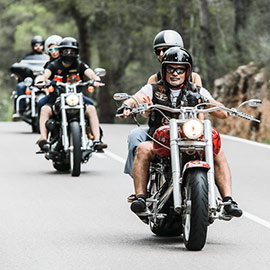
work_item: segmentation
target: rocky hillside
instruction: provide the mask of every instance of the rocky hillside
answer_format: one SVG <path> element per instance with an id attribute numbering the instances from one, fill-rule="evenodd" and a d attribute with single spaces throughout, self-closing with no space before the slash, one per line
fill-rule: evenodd
<path id="1" fill-rule="evenodd" d="M 232 117 L 225 120 L 219 119 L 213 119 L 213 125 L 218 129 L 220 133 L 255 140 L 259 142 L 270 143 L 270 80 L 265 78 L 265 73 L 263 69 L 259 69 L 254 63 L 249 63 L 248 65 L 240 66 L 237 70 L 226 75 L 222 78 L 216 80 L 213 94 L 214 98 L 223 103 L 227 107 L 237 107 L 242 102 L 252 98 L 262 99 L 262 105 L 258 108 L 251 108 L 247 105 L 241 108 L 245 112 L 253 115 L 257 118 L 261 120 L 261 124 L 254 124 L 254 123 L 240 118 Z"/>

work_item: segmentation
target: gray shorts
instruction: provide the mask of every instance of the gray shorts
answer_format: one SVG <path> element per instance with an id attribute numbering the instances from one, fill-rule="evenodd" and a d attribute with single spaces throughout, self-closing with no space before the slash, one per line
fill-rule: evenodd
<path id="1" fill-rule="evenodd" d="M 128 154 L 127 159 L 125 164 L 124 173 L 129 174 L 133 179 L 133 165 L 137 147 L 140 143 L 146 141 L 147 139 L 147 135 L 144 133 L 149 131 L 149 127 L 141 128 L 138 127 L 138 128 L 133 129 L 130 133 L 128 137 Z M 144 130 L 145 132 L 142 131 Z"/>

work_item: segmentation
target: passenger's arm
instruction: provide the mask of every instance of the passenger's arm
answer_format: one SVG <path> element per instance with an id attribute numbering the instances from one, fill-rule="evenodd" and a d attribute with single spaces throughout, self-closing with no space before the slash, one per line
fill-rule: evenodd
<path id="1" fill-rule="evenodd" d="M 216 111 L 209 113 L 215 117 L 222 119 L 224 119 L 228 117 L 228 113 L 225 111 L 220 110 Z M 222 107 L 223 107 L 225 106 L 221 103 L 213 99 L 211 99 L 210 102 L 211 104 L 216 105 Z M 210 108 L 213 106 L 208 106 L 206 107 Z"/>
<path id="2" fill-rule="evenodd" d="M 47 69 L 45 69 L 44 74 L 45 80 L 49 79 L 52 74 L 51 70 Z"/>
<path id="3" fill-rule="evenodd" d="M 200 75 L 194 72 L 192 72 L 192 82 L 197 85 L 200 86 L 202 86 L 202 81 Z"/>
<path id="4" fill-rule="evenodd" d="M 147 84 L 152 84 L 157 82 L 158 80 L 157 76 L 158 75 L 154 74 L 150 76 L 147 82 Z"/>

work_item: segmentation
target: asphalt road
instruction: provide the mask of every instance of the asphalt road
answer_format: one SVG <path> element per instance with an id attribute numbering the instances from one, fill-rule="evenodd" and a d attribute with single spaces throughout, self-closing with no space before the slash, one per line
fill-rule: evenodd
<path id="1" fill-rule="evenodd" d="M 147 225 L 143 224 L 130 210 L 126 198 L 133 190 L 131 178 L 123 174 L 123 164 L 127 151 L 126 141 L 128 133 L 134 126 L 128 125 L 102 125 L 105 134 L 104 141 L 110 145 L 105 154 L 95 154 L 86 165 L 82 165 L 82 175 L 78 178 L 72 178 L 69 174 L 57 173 L 49 162 L 41 155 L 35 155 L 38 146 L 34 145 L 39 135 L 31 133 L 30 126 L 24 123 L 6 123 L 0 122 L 0 270 L 62 270 L 115 269 L 119 270 L 160 269 L 222 269 L 270 269 L 270 148 L 256 144 L 256 145 L 223 137 L 222 141 L 233 175 L 233 183 L 234 197 L 244 211 L 244 216 L 229 222 L 217 221 L 209 227 L 207 241 L 203 250 L 199 252 L 192 252 L 185 250 L 181 237 L 169 238 L 160 238 L 153 235 Z"/>

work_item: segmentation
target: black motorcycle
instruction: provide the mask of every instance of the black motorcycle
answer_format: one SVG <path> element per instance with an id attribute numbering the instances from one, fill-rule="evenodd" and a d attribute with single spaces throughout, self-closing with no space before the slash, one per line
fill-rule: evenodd
<path id="1" fill-rule="evenodd" d="M 38 58 L 33 56 L 25 59 L 18 63 L 13 64 L 11 67 L 12 76 L 16 78 L 17 82 L 24 82 L 26 89 L 24 95 L 17 96 L 17 92 L 13 90 L 11 98 L 13 101 L 14 111 L 13 120 L 15 121 L 22 120 L 31 125 L 32 127 L 32 131 L 36 133 L 39 130 L 38 121 L 37 103 L 46 93 L 42 85 L 33 85 L 34 79 L 44 71 L 43 67 L 47 60 L 43 58 Z M 23 112 L 20 112 L 19 109 L 22 102 L 24 103 L 24 108 Z"/>
<path id="2" fill-rule="evenodd" d="M 49 91 L 59 91 L 58 96 L 53 107 L 54 116 L 46 122 L 46 127 L 49 132 L 49 149 L 45 153 L 45 158 L 49 160 L 52 160 L 54 168 L 59 171 L 70 171 L 72 176 L 79 176 L 81 172 L 81 164 L 86 163 L 95 151 L 91 137 L 87 134 L 89 134 L 88 130 L 91 129 L 88 119 L 85 118 L 85 106 L 83 100 L 83 95 L 79 87 L 84 86 L 93 87 L 94 81 L 90 80 L 91 81 L 83 82 L 70 83 L 54 82 Z M 100 77 L 105 76 L 106 70 L 98 68 L 94 71 Z M 36 153 L 43 153 L 45 152 L 40 151 Z"/>

